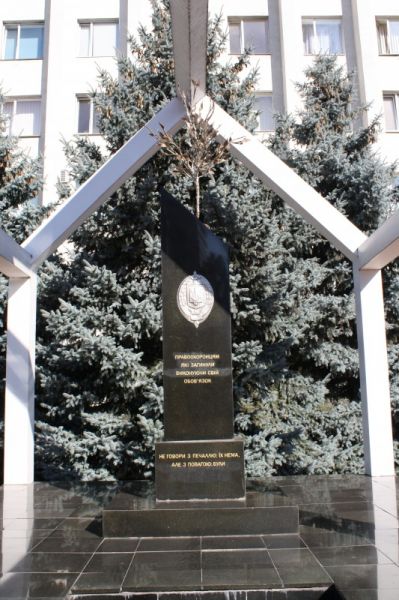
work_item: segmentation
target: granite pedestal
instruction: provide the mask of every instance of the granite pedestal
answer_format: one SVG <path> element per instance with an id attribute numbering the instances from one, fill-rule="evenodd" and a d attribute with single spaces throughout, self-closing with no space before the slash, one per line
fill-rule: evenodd
<path id="1" fill-rule="evenodd" d="M 245 500 L 232 500 L 159 502 L 154 495 L 143 497 L 121 491 L 103 511 L 103 537 L 217 536 L 230 536 L 278 534 L 298 534 L 298 507 L 293 505 L 270 506 L 264 493 L 247 493 Z"/>

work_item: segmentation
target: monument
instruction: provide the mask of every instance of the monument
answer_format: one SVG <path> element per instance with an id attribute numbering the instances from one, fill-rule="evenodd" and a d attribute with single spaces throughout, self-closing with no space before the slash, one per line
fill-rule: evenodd
<path id="1" fill-rule="evenodd" d="M 155 494 L 151 482 L 128 482 L 103 511 L 103 537 L 133 537 L 254 535 L 298 532 L 298 506 L 272 505 L 264 489 L 245 488 L 243 440 L 234 436 L 231 349 L 231 322 L 229 308 L 229 267 L 227 246 L 177 200 L 164 191 L 161 201 L 164 397 L 164 440 L 155 444 Z"/>
<path id="2" fill-rule="evenodd" d="M 229 274 L 228 251 L 226 245 L 172 196 L 163 191 L 161 200 L 162 286 L 163 312 L 164 416 L 165 440 L 155 445 L 156 460 L 155 467 L 156 497 L 158 501 L 221 499 L 244 500 L 245 492 L 243 441 L 233 436 L 233 406 L 231 350 L 231 327 L 229 305 Z"/>

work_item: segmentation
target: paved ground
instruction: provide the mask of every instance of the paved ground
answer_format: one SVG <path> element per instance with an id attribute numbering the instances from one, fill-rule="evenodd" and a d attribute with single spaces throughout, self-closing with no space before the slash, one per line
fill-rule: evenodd
<path id="1" fill-rule="evenodd" d="M 102 507 L 108 503 L 121 487 L 116 484 L 53 484 L 37 483 L 32 486 L 7 486 L 1 490 L 2 540 L 0 598 L 19 600 L 30 598 L 43 599 L 66 598 L 68 594 L 80 597 L 91 592 L 93 600 L 105 593 L 148 591 L 240 589 L 284 589 L 262 596 L 267 599 L 310 600 L 323 597 L 322 592 L 333 580 L 340 595 L 347 600 L 399 600 L 399 563 L 398 478 L 369 478 L 358 476 L 273 478 L 249 482 L 249 489 L 264 494 L 270 506 L 298 504 L 300 512 L 300 530 L 298 535 L 266 536 L 102 539 L 101 518 Z M 236 600 L 257 600 L 261 596 L 243 592 Z M 298 591 L 304 586 L 319 587 L 319 591 Z"/>

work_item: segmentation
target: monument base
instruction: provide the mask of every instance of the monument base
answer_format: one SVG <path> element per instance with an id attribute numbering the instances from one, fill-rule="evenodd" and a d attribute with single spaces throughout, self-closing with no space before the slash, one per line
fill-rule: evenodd
<path id="1" fill-rule="evenodd" d="M 157 502 L 154 495 L 143 493 L 143 495 L 126 491 L 117 494 L 103 512 L 103 537 L 112 537 L 219 536 L 261 535 L 272 534 L 299 534 L 299 513 L 297 505 L 271 505 L 266 493 L 256 492 L 247 493 L 245 501 L 209 501 Z"/>
<path id="2" fill-rule="evenodd" d="M 244 452 L 243 441 L 239 439 L 222 439 L 224 440 L 188 441 L 172 441 L 160 442 L 155 445 L 155 469 L 156 497 L 157 501 L 208 500 L 245 500 Z"/>

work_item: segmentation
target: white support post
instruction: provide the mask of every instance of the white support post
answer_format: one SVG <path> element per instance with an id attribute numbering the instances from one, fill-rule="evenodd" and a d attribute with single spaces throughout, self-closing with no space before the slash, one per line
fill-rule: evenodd
<path id="1" fill-rule="evenodd" d="M 7 319 L 7 343 L 4 436 L 4 484 L 28 484 L 34 482 L 34 389 L 35 355 L 36 303 L 36 292 L 37 278 L 35 274 L 28 278 L 11 278 L 9 284 L 9 289 Z"/>
<path id="2" fill-rule="evenodd" d="M 207 33 L 208 15 L 208 0 L 170 0 L 170 6 L 172 21 L 173 42 L 176 84 L 178 93 L 184 92 L 187 98 L 196 103 L 206 94 Z M 195 90 L 193 81 L 197 85 Z"/>
<path id="3" fill-rule="evenodd" d="M 360 379 L 363 421 L 363 433 L 366 474 L 373 476 L 391 476 L 395 474 L 393 448 L 392 424 L 386 340 L 382 279 L 380 270 L 360 270 L 356 261 L 353 265 L 357 320 L 357 330 L 360 367 Z"/>

